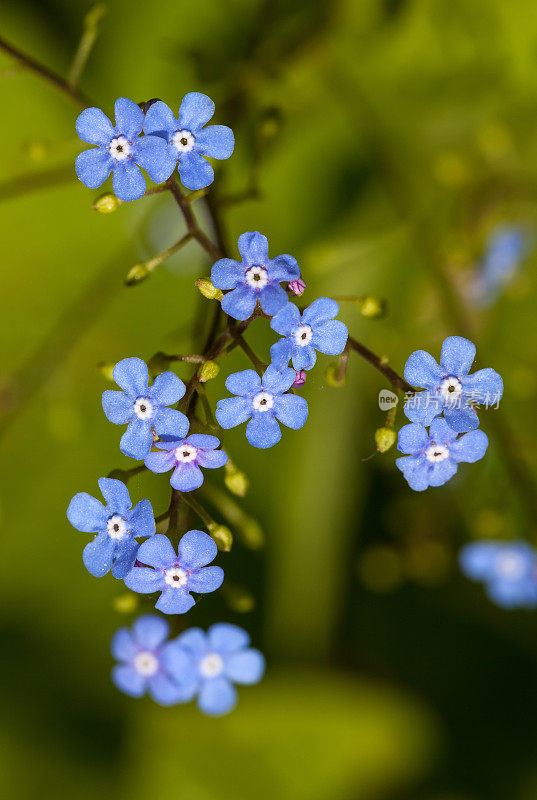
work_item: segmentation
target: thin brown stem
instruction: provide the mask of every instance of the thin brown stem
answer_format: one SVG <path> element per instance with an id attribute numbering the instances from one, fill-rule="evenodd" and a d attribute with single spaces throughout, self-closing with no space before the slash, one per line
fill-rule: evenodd
<path id="1" fill-rule="evenodd" d="M 182 214 L 186 224 L 188 233 L 203 247 L 213 261 L 218 260 L 224 256 L 220 250 L 199 227 L 191 205 L 183 194 L 174 176 L 168 179 L 166 183 Z"/>

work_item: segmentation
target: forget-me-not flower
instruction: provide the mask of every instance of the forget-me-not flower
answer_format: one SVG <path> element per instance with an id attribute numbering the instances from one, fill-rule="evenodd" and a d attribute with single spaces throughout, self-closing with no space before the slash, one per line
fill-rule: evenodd
<path id="1" fill-rule="evenodd" d="M 177 555 L 167 536 L 157 534 L 140 546 L 137 555 L 137 562 L 146 566 L 134 566 L 124 579 L 127 587 L 138 593 L 162 592 L 155 608 L 167 614 L 181 614 L 187 612 L 196 602 L 189 592 L 204 593 L 213 592 L 221 586 L 224 576 L 223 570 L 219 566 L 206 567 L 216 558 L 217 550 L 215 542 L 208 534 L 198 530 L 191 530 L 182 537 L 179 543 Z"/>
<path id="2" fill-rule="evenodd" d="M 399 432 L 397 448 L 407 456 L 396 459 L 396 465 L 403 473 L 411 488 L 421 492 L 431 486 L 440 486 L 447 482 L 457 471 L 459 462 L 472 463 L 484 457 L 488 444 L 488 437 L 480 430 L 473 430 L 457 439 L 457 433 L 451 429 L 443 418 L 437 418 L 432 421 L 429 432 L 421 424 L 415 423 L 404 426 Z"/>
<path id="3" fill-rule="evenodd" d="M 253 446 L 260 448 L 268 448 L 277 443 L 282 436 L 278 420 L 287 427 L 297 430 L 305 424 L 308 413 L 307 401 L 301 396 L 286 393 L 294 383 L 297 373 L 289 367 L 278 372 L 272 365 L 267 368 L 262 378 L 252 369 L 230 374 L 225 383 L 226 387 L 235 397 L 218 400 L 215 417 L 223 429 L 229 429 L 249 420 L 246 430 L 246 437 Z"/>
<path id="4" fill-rule="evenodd" d="M 227 454 L 222 450 L 215 449 L 220 445 L 219 439 L 213 436 L 201 434 L 193 434 L 184 439 L 156 443 L 155 447 L 159 448 L 160 452 L 150 452 L 145 459 L 145 464 L 152 472 L 161 473 L 174 469 L 170 482 L 172 487 L 183 492 L 188 492 L 198 488 L 202 485 L 204 477 L 200 467 L 209 468 L 218 468 L 224 466 L 228 460 Z"/>
<path id="5" fill-rule="evenodd" d="M 188 432 L 189 424 L 187 417 L 182 413 L 174 409 L 166 408 L 182 398 L 185 392 L 185 384 L 175 373 L 168 371 L 157 376 L 151 387 L 147 386 L 149 378 L 147 365 L 140 358 L 126 358 L 117 363 L 113 370 L 113 378 L 123 391 L 106 390 L 102 396 L 103 409 L 108 420 L 116 424 L 130 423 L 121 439 L 120 448 L 124 454 L 137 459 L 143 459 L 150 451 L 153 441 L 152 428 L 161 437 L 184 438 Z"/>
<path id="6" fill-rule="evenodd" d="M 146 499 L 142 500 L 133 508 L 127 487 L 119 480 L 101 477 L 98 482 L 107 506 L 87 493 L 78 493 L 72 498 L 67 511 L 67 517 L 76 530 L 98 534 L 83 550 L 83 561 L 89 572 L 96 577 L 102 577 L 111 570 L 114 577 L 122 580 L 134 564 L 139 545 L 135 538 L 151 537 L 155 532 L 155 522 L 150 501 Z"/>
<path id="7" fill-rule="evenodd" d="M 181 674 L 190 675 L 191 661 L 188 654 L 179 648 L 176 641 L 167 641 L 170 630 L 168 622 L 161 617 L 149 614 L 139 617 L 134 623 L 131 630 L 124 628 L 119 629 L 111 640 L 111 653 L 120 663 L 112 669 L 112 680 L 118 689 L 133 697 L 140 697 L 147 693 L 158 703 L 165 706 L 187 701 L 192 698 L 192 680 L 186 686 L 180 679 Z"/>
<path id="8" fill-rule="evenodd" d="M 522 261 L 530 249 L 530 243 L 528 234 L 523 228 L 516 226 L 502 226 L 493 231 L 487 243 L 487 248 L 480 267 L 476 270 L 469 288 L 469 299 L 479 306 L 487 306 L 494 302 L 500 291 L 511 282 L 518 271 Z"/>
<path id="9" fill-rule="evenodd" d="M 301 314 L 297 306 L 289 302 L 273 317 L 270 324 L 275 331 L 285 337 L 276 342 L 270 349 L 272 364 L 277 370 L 287 366 L 291 359 L 295 371 L 312 369 L 316 362 L 316 350 L 329 355 L 339 355 L 345 347 L 349 333 L 343 322 L 333 319 L 339 313 L 339 306 L 336 301 L 328 298 L 318 298 Z"/>
<path id="10" fill-rule="evenodd" d="M 258 232 L 250 232 L 240 235 L 238 242 L 238 248 L 242 258 L 241 262 L 228 258 L 221 259 L 212 266 L 211 279 L 214 286 L 222 290 L 228 290 L 221 301 L 222 309 L 229 315 L 238 320 L 246 320 L 253 312 L 258 300 L 263 311 L 271 316 L 277 313 L 287 302 L 287 295 L 279 282 L 296 280 L 300 275 L 300 269 L 295 259 L 289 255 L 282 255 L 269 259 L 267 238 Z"/>
<path id="11" fill-rule="evenodd" d="M 478 427 L 479 423 L 473 404 L 493 405 L 498 403 L 503 393 L 503 381 L 499 374 L 491 368 L 481 369 L 470 376 L 469 372 L 476 355 L 476 347 L 470 340 L 457 336 L 452 336 L 445 339 L 442 346 L 440 364 L 428 353 L 422 350 L 416 351 L 411 354 L 405 366 L 404 377 L 413 386 L 424 387 L 425 391 L 413 395 L 405 404 L 404 411 L 409 420 L 428 426 L 434 418 L 443 412 L 447 422 L 454 431 L 461 432 L 469 431 Z"/>
<path id="12" fill-rule="evenodd" d="M 144 122 L 144 113 L 137 104 L 126 98 L 119 98 L 115 103 L 115 127 L 99 108 L 87 108 L 77 117 L 76 130 L 82 140 L 98 147 L 84 151 L 77 156 L 75 167 L 78 178 L 88 187 L 94 189 L 101 185 L 112 171 L 114 191 L 118 198 L 125 201 L 138 199 L 145 193 L 146 183 L 139 166 L 146 170 L 153 181 L 159 183 L 169 178 L 173 171 L 175 163 L 170 157 L 165 143 L 159 136 L 140 136 Z"/>
<path id="13" fill-rule="evenodd" d="M 146 133 L 159 137 L 167 143 L 168 154 L 174 165 L 178 162 L 178 169 L 181 181 L 187 189 L 196 190 L 209 186 L 214 181 L 214 172 L 211 165 L 203 156 L 218 159 L 226 159 L 231 156 L 234 146 L 234 134 L 228 126 L 214 125 L 204 127 L 214 114 L 215 106 L 212 100 L 205 95 L 197 92 L 190 92 L 183 98 L 177 120 L 169 107 L 160 100 L 150 106 L 145 116 L 144 129 Z"/>
<path id="14" fill-rule="evenodd" d="M 237 693 L 233 684 L 251 685 L 257 683 L 262 678 L 265 667 L 265 659 L 259 651 L 249 647 L 250 641 L 248 634 L 238 626 L 225 623 L 219 623 L 210 627 L 206 634 L 199 628 L 192 628 L 179 635 L 176 641 L 181 654 L 176 649 L 170 658 L 175 674 L 183 677 L 185 684 L 191 688 L 192 696 L 196 693 L 198 706 L 204 713 L 211 715 L 221 715 L 230 712 L 237 702 Z M 185 669 L 184 662 L 185 655 L 190 659 L 190 667 Z M 177 656 L 177 666 L 172 660 Z"/>
<path id="15" fill-rule="evenodd" d="M 465 575 L 471 579 L 485 584 L 487 594 L 492 601 L 498 605 L 508 608 L 522 607 L 533 608 L 537 606 L 537 554 L 534 548 L 522 540 L 504 542 L 490 541 L 475 542 L 465 546 L 461 551 L 459 558 L 461 568 Z"/>

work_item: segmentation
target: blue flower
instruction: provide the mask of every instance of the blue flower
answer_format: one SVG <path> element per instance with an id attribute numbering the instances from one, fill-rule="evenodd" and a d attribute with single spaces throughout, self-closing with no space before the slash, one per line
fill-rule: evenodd
<path id="1" fill-rule="evenodd" d="M 430 354 L 422 350 L 413 352 L 407 361 L 404 372 L 405 379 L 414 386 L 424 387 L 426 391 L 420 392 L 413 396 L 406 402 L 404 410 L 409 420 L 428 426 L 434 418 L 444 412 L 445 419 L 451 428 L 458 432 L 465 432 L 478 427 L 479 423 L 473 404 L 493 405 L 498 403 L 503 393 L 503 382 L 499 374 L 490 368 L 482 369 L 471 375 L 468 374 L 475 358 L 476 348 L 472 342 L 462 337 L 452 336 L 445 339 L 442 345 L 440 367 Z"/>
<path id="2" fill-rule="evenodd" d="M 209 715 L 221 715 L 230 712 L 237 702 L 237 693 L 233 684 L 251 685 L 259 682 L 264 673 L 265 665 L 264 656 L 257 650 L 249 647 L 250 640 L 248 634 L 241 628 L 231 624 L 219 623 L 210 627 L 206 634 L 199 628 L 188 629 L 176 639 L 178 649 L 174 651 L 170 660 L 174 667 L 174 673 L 182 678 L 193 694 L 197 694 L 197 701 L 199 709 Z M 185 668 L 184 661 L 185 654 L 190 662 L 189 667 Z M 172 662 L 177 656 L 177 663 Z"/>
<path id="3" fill-rule="evenodd" d="M 168 622 L 157 615 L 143 615 L 134 622 L 132 629 L 122 628 L 117 631 L 111 641 L 111 653 L 120 663 L 112 669 L 112 680 L 118 689 L 133 697 L 142 697 L 147 691 L 157 703 L 166 706 L 190 700 L 193 695 L 191 684 L 185 685 L 179 678 L 179 673 L 188 674 L 191 668 L 189 656 L 180 649 L 175 641 L 166 641 L 170 630 Z"/>
<path id="4" fill-rule="evenodd" d="M 522 260 L 527 254 L 530 248 L 529 235 L 521 228 L 513 226 L 511 227 L 500 227 L 495 230 L 490 237 L 487 245 L 487 249 L 480 268 L 475 275 L 469 291 L 470 299 L 480 306 L 488 306 L 495 300 L 501 289 L 512 281 L 518 270 Z"/>
<path id="5" fill-rule="evenodd" d="M 268 448 L 277 443 L 282 436 L 277 420 L 290 428 L 297 430 L 305 424 L 308 413 L 307 401 L 303 397 L 292 394 L 284 394 L 294 383 L 297 373 L 288 367 L 281 372 L 269 365 L 262 378 L 253 370 L 246 370 L 232 374 L 226 380 L 226 387 L 235 397 L 219 400 L 216 409 L 216 418 L 223 429 L 230 429 L 250 419 L 246 429 L 246 437 L 253 446 L 260 448 Z"/>
<path id="6" fill-rule="evenodd" d="M 474 430 L 456 439 L 457 433 L 450 428 L 444 419 L 436 417 L 431 424 L 429 434 L 421 424 L 416 423 L 405 425 L 399 432 L 397 448 L 408 456 L 396 459 L 396 465 L 403 473 L 411 488 L 420 492 L 431 486 L 440 486 L 447 482 L 457 471 L 459 462 L 472 463 L 482 458 L 488 446 L 488 437 L 480 430 Z"/>
<path id="7" fill-rule="evenodd" d="M 509 542 L 482 541 L 466 545 L 461 551 L 459 559 L 461 568 L 465 575 L 471 579 L 485 583 L 487 594 L 491 600 L 502 607 L 511 608 L 519 607 L 532 608 L 537 607 L 537 555 L 535 549 L 525 542 L 518 540 Z"/>
<path id="8" fill-rule="evenodd" d="M 106 390 L 102 396 L 103 409 L 108 420 L 115 424 L 130 424 L 121 439 L 120 446 L 121 452 L 133 458 L 142 459 L 149 453 L 153 442 L 153 428 L 160 437 L 182 438 L 188 433 L 189 423 L 187 418 L 182 412 L 165 407 L 176 403 L 185 394 L 185 385 L 173 372 L 168 371 L 158 375 L 151 387 L 148 387 L 148 367 L 140 358 L 126 358 L 116 364 L 113 371 L 114 380 L 124 391 Z"/>
<path id="9" fill-rule="evenodd" d="M 212 538 L 207 534 L 198 530 L 191 530 L 182 537 L 179 543 L 177 556 L 168 538 L 158 533 L 140 546 L 137 555 L 137 562 L 148 566 L 135 566 L 124 578 L 127 587 L 139 593 L 162 592 L 156 604 L 156 608 L 166 614 L 181 614 L 187 612 L 196 602 L 189 592 L 206 593 L 214 591 L 221 586 L 224 576 L 223 570 L 219 566 L 205 567 L 216 558 L 217 548 Z"/>
<path id="10" fill-rule="evenodd" d="M 302 317 L 297 306 L 289 302 L 271 319 L 271 328 L 285 337 L 274 344 L 270 350 L 273 367 L 280 370 L 288 365 L 291 358 L 293 366 L 296 371 L 312 369 L 316 362 L 316 350 L 329 355 L 339 355 L 345 347 L 348 336 L 347 329 L 343 322 L 333 319 L 339 313 L 339 307 L 335 300 L 327 298 L 319 298 L 303 311 Z"/>
<path id="11" fill-rule="evenodd" d="M 145 134 L 152 134 L 166 141 L 169 157 L 173 164 L 177 163 L 181 181 L 187 189 L 196 190 L 209 186 L 214 180 L 213 168 L 203 156 L 218 159 L 226 159 L 231 156 L 234 146 L 234 135 L 229 127 L 218 125 L 204 127 L 214 114 L 215 106 L 211 98 L 196 92 L 186 94 L 180 106 L 178 119 L 175 118 L 170 108 L 161 101 L 154 102 L 146 113 L 144 127 Z"/>
<path id="12" fill-rule="evenodd" d="M 160 473 L 174 470 L 170 480 L 172 487 L 183 492 L 188 492 L 198 488 L 202 485 L 204 478 L 200 466 L 206 468 L 218 468 L 224 466 L 228 460 L 227 454 L 221 450 L 216 450 L 220 443 L 216 437 L 202 434 L 194 434 L 184 438 L 177 440 L 156 443 L 156 447 L 165 452 L 150 452 L 145 459 L 145 465 L 155 473 Z"/>
<path id="13" fill-rule="evenodd" d="M 129 493 L 125 484 L 118 480 L 101 477 L 98 482 L 107 506 L 87 493 L 78 493 L 72 498 L 67 511 L 67 516 L 71 524 L 79 531 L 96 533 L 95 538 L 83 550 L 83 561 L 89 572 L 96 577 L 102 577 L 111 570 L 114 577 L 122 580 L 134 564 L 139 545 L 135 537 L 151 537 L 155 532 L 155 522 L 150 501 L 146 499 L 140 501 L 133 509 Z"/>
<path id="14" fill-rule="evenodd" d="M 157 136 L 140 136 L 144 121 L 144 114 L 137 104 L 126 98 L 119 98 L 115 103 L 115 116 L 116 126 L 114 127 L 107 116 L 98 108 L 86 108 L 77 118 L 76 129 L 80 138 L 89 144 L 98 145 L 95 149 L 85 150 L 77 156 L 75 167 L 78 178 L 89 188 L 94 189 L 101 185 L 112 171 L 114 192 L 120 200 L 128 201 L 140 198 L 146 190 L 145 180 L 139 168 L 145 169 L 153 181 L 161 182 L 169 178 L 173 170 L 175 163 L 169 156 L 165 143 Z"/>
<path id="15" fill-rule="evenodd" d="M 220 290 L 233 290 L 227 292 L 221 302 L 222 308 L 226 313 L 238 320 L 246 320 L 253 312 L 258 300 L 264 313 L 271 316 L 277 313 L 287 302 L 287 294 L 279 284 L 283 281 L 292 281 L 300 277 L 300 269 L 295 259 L 289 255 L 281 255 L 269 260 L 268 242 L 265 236 L 257 232 L 250 232 L 240 235 L 238 242 L 238 248 L 242 258 L 241 262 L 228 258 L 221 259 L 212 266 L 211 281 Z"/>

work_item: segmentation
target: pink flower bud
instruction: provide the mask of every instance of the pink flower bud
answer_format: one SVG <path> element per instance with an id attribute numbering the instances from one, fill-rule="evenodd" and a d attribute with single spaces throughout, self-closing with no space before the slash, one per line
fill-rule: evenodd
<path id="1" fill-rule="evenodd" d="M 298 387 L 304 385 L 306 381 L 306 374 L 305 370 L 301 370 L 296 372 L 296 376 L 294 381 L 293 383 L 293 387 Z"/>
<path id="2" fill-rule="evenodd" d="M 306 283 L 301 277 L 295 280 L 288 283 L 288 290 L 292 292 L 294 295 L 298 296 L 302 295 L 306 287 Z"/>

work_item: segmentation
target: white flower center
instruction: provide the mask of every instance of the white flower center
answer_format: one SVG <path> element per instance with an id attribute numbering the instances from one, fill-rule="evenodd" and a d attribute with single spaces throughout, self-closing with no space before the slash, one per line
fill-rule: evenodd
<path id="1" fill-rule="evenodd" d="M 521 578 L 523 576 L 525 569 L 525 563 L 523 558 L 518 554 L 511 551 L 507 551 L 498 555 L 495 562 L 496 571 L 498 576 L 509 579 L 514 580 Z"/>
<path id="2" fill-rule="evenodd" d="M 188 576 L 185 570 L 177 566 L 176 566 L 165 571 L 165 580 L 166 584 L 175 588 L 180 588 L 186 585 Z"/>
<path id="3" fill-rule="evenodd" d="M 189 463 L 195 460 L 197 456 L 197 449 L 192 446 L 187 444 L 183 444 L 183 445 L 175 449 L 174 454 L 175 459 L 179 462 Z"/>
<path id="4" fill-rule="evenodd" d="M 455 404 L 462 394 L 462 383 L 455 377 L 448 377 L 441 383 L 440 390 L 444 400 L 450 404 Z"/>
<path id="5" fill-rule="evenodd" d="M 174 135 L 172 139 L 173 144 L 180 153 L 187 152 L 191 151 L 194 146 L 194 137 L 190 131 L 186 130 L 178 130 Z"/>
<path id="6" fill-rule="evenodd" d="M 146 420 L 152 417 L 154 412 L 154 408 L 148 398 L 144 397 L 139 397 L 134 404 L 134 411 L 137 417 L 142 420 Z"/>
<path id="7" fill-rule="evenodd" d="M 129 142 L 125 137 L 121 135 L 111 141 L 108 148 L 111 155 L 115 160 L 120 161 L 127 159 L 131 153 L 131 146 Z"/>
<path id="8" fill-rule="evenodd" d="M 213 678 L 217 676 L 222 672 L 224 665 L 222 657 L 217 653 L 209 653 L 200 661 L 199 668 L 201 675 L 206 678 Z"/>
<path id="9" fill-rule="evenodd" d="M 435 463 L 443 461 L 449 457 L 449 451 L 447 447 L 443 445 L 437 444 L 431 444 L 425 452 L 426 457 L 431 463 Z"/>
<path id="10" fill-rule="evenodd" d="M 294 333 L 293 335 L 297 345 L 302 346 L 308 345 L 311 341 L 313 334 L 311 327 L 307 325 L 301 325 Z"/>
<path id="11" fill-rule="evenodd" d="M 264 391 L 262 391 L 253 398 L 253 406 L 255 410 L 262 412 L 268 411 L 273 408 L 274 402 L 274 396 Z"/>
<path id="12" fill-rule="evenodd" d="M 159 662 L 156 656 L 152 652 L 146 651 L 142 651 L 135 656 L 133 664 L 138 673 L 146 677 L 154 675 L 157 671 L 159 667 Z"/>
<path id="13" fill-rule="evenodd" d="M 114 515 L 109 518 L 107 525 L 107 529 L 109 536 L 113 539 L 122 539 L 128 531 L 125 520 L 119 515 Z"/>
<path id="14" fill-rule="evenodd" d="M 268 282 L 268 274 L 266 269 L 261 266 L 254 266 L 247 270 L 246 275 L 246 281 L 253 289 L 260 290 L 266 286 Z"/>

